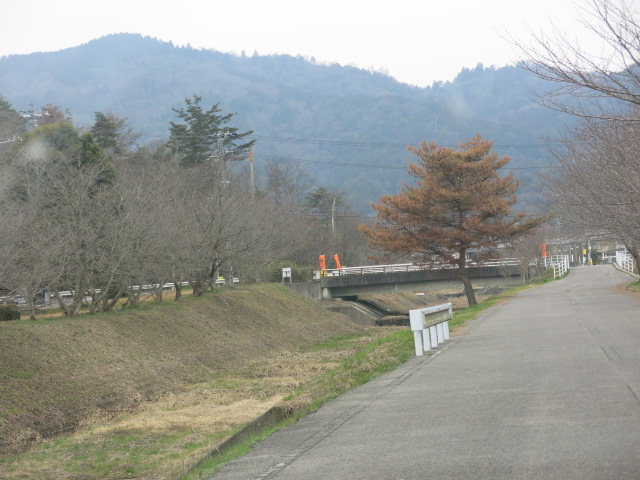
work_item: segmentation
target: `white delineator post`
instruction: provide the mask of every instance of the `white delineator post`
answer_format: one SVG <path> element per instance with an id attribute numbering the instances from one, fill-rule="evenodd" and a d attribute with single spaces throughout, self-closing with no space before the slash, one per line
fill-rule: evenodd
<path id="1" fill-rule="evenodd" d="M 448 321 L 452 318 L 452 303 L 446 303 L 438 306 L 411 310 L 409 312 L 410 324 L 411 328 L 414 333 L 414 340 L 416 352 L 416 356 L 423 356 L 424 352 L 436 347 L 450 338 Z"/>

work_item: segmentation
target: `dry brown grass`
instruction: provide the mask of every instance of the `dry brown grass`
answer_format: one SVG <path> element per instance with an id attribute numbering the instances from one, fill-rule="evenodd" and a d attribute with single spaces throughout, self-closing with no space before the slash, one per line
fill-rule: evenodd
<path id="1" fill-rule="evenodd" d="M 54 478 L 69 478 L 70 473 L 79 468 L 84 472 L 84 479 L 104 478 L 89 474 L 92 469 L 78 467 L 78 455 L 95 459 L 101 456 L 94 451 L 102 445 L 109 446 L 106 463 L 123 462 L 133 471 L 134 463 L 123 454 L 119 439 L 126 440 L 125 450 L 143 449 L 177 433 L 182 437 L 164 446 L 162 453 L 151 453 L 143 463 L 136 463 L 136 477 L 151 480 L 175 478 L 216 448 L 237 430 L 279 403 L 293 410 L 315 401 L 313 389 L 291 401 L 283 403 L 283 399 L 302 385 L 312 384 L 315 379 L 370 342 L 399 328 L 390 329 L 372 328 L 360 330 L 361 336 L 335 347 L 310 350 L 276 352 L 245 363 L 243 367 L 228 373 L 215 374 L 209 381 L 184 386 L 181 390 L 168 393 L 152 401 L 143 402 L 128 411 L 101 413 L 85 418 L 74 432 L 60 446 L 56 440 L 46 440 L 26 454 L 6 458 L 11 471 L 2 472 L 2 458 L 0 464 L 1 478 L 47 480 Z M 111 467 L 109 478 L 129 478 L 125 473 Z"/>
<path id="2" fill-rule="evenodd" d="M 40 438 L 76 425 L 89 418 L 104 417 L 136 409 L 140 405 L 209 380 L 224 372 L 241 370 L 257 359 L 283 352 L 294 351 L 323 339 L 360 332 L 364 328 L 349 321 L 342 315 L 324 311 L 318 304 L 302 299 L 283 287 L 276 285 L 260 285 L 233 289 L 198 299 L 188 297 L 177 304 L 173 302 L 109 314 L 31 321 L 6 322 L 0 325 L 0 420 L 0 452 L 21 450 Z"/>
<path id="3" fill-rule="evenodd" d="M 403 327 L 368 328 L 355 324 L 342 315 L 324 310 L 320 304 L 304 300 L 280 285 L 259 285 L 222 291 L 203 298 L 140 308 L 136 310 L 69 319 L 27 320 L 0 325 L 0 361 L 4 367 L 0 373 L 0 444 L 5 453 L 32 448 L 24 455 L 0 457 L 1 478 L 23 479 L 73 478 L 70 472 L 80 470 L 84 479 L 105 478 L 82 467 L 83 458 L 91 454 L 93 460 L 104 457 L 105 464 L 112 464 L 108 478 L 130 478 L 134 467 L 121 451 L 145 451 L 147 456 L 136 465 L 136 477 L 152 480 L 177 477 L 245 424 L 279 403 L 293 410 L 314 400 L 313 387 L 284 404 L 283 400 L 302 385 L 314 385 L 314 380 L 372 341 Z M 382 308 L 406 310 L 422 306 L 425 299 L 412 293 L 375 298 Z M 335 346 L 310 350 L 311 344 L 354 333 L 362 336 Z M 77 427 L 73 433 L 66 432 L 64 443 L 54 439 L 42 441 L 41 434 L 66 426 Z M 163 438 L 173 438 L 169 444 L 157 445 Z M 384 356 L 384 346 L 375 354 Z"/>

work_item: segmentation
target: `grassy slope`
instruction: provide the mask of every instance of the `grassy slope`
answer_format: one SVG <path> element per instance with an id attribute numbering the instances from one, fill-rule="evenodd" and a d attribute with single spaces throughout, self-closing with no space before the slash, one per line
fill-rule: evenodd
<path id="1" fill-rule="evenodd" d="M 300 298 L 280 285 L 263 284 L 221 291 L 198 299 L 187 297 L 181 302 L 150 306 L 108 314 L 34 321 L 25 320 L 0 324 L 0 453 L 23 448 L 36 438 L 69 428 L 88 417 L 130 408 L 138 403 L 210 378 L 218 372 L 233 369 L 270 352 L 297 349 L 337 335 L 358 333 L 362 328 L 340 315 L 325 311 L 316 304 Z"/>
<path id="2" fill-rule="evenodd" d="M 249 346 L 251 355 L 242 355 L 240 350 L 233 350 L 231 358 L 218 358 L 222 371 L 205 364 L 193 369 L 189 379 L 167 376 L 164 383 L 138 383 L 138 390 L 148 392 L 148 386 L 169 385 L 169 393 L 154 401 L 142 403 L 135 408 L 107 419 L 102 415 L 85 420 L 76 432 L 40 443 L 23 454 L 0 455 L 0 477 L 15 479 L 84 478 L 141 478 L 156 480 L 169 478 L 194 479 L 212 474 L 221 464 L 246 450 L 255 441 L 267 433 L 262 433 L 220 456 L 208 457 L 225 439 L 276 403 L 292 414 L 287 423 L 316 408 L 322 403 L 402 363 L 413 354 L 413 336 L 407 328 L 395 327 L 362 329 L 341 316 L 332 318 L 317 304 L 303 301 L 278 285 L 264 285 L 218 292 L 215 298 L 192 299 L 180 305 L 168 305 L 134 311 L 137 323 L 151 319 L 157 328 L 143 327 L 152 337 L 145 342 L 150 345 L 170 341 L 166 334 L 165 314 L 174 329 L 175 319 L 192 328 L 202 317 L 201 301 L 208 310 L 215 309 L 219 339 L 217 346 L 230 340 L 240 347 Z M 415 295 L 396 294 L 372 298 L 385 311 L 404 311 L 408 308 L 419 308 L 425 299 Z M 120 395 L 120 404 L 111 392 L 101 404 L 91 404 L 94 395 L 87 396 L 89 413 L 110 409 L 125 408 L 145 397 Z M 486 301 L 477 307 L 455 312 L 452 325 L 459 325 L 485 308 L 521 289 L 513 289 Z M 27 391 L 23 400 L 29 406 L 39 401 L 54 402 L 54 388 Z M 117 370 L 120 374 L 130 368 L 136 374 L 137 363 L 126 363 L 137 355 L 129 350 L 120 360 Z M 6 409 L 9 428 L 16 432 L 24 418 Z M 256 336 L 276 333 L 284 324 L 286 335 L 276 335 L 276 341 L 256 343 Z M 237 329 L 233 326 L 247 318 L 257 318 L 256 326 Z M 9 324 L 22 330 L 48 322 L 23 322 Z M 84 323 L 96 324 L 92 320 L 109 321 L 110 316 L 85 317 Z M 117 387 L 116 382 L 106 375 L 104 389 Z M 289 333 L 298 334 L 300 326 L 304 337 L 296 341 Z M 119 330 L 128 327 L 115 322 Z M 186 310 L 175 316 L 175 309 Z M 244 315 L 238 320 L 233 320 L 234 315 Z"/>

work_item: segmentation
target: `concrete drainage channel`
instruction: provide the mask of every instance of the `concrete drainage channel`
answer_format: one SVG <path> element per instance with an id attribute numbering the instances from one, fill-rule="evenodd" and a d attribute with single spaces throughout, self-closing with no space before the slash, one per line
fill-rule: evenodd
<path id="1" fill-rule="evenodd" d="M 329 310 L 343 314 L 347 316 L 356 322 L 364 325 L 381 326 L 409 326 L 409 319 L 408 315 L 392 315 L 372 303 L 359 300 L 340 300 L 326 301 L 322 302 L 323 306 Z"/>

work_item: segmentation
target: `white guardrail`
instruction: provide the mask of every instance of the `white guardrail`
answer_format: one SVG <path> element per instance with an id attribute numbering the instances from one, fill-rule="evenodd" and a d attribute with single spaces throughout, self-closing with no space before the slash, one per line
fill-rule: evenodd
<path id="1" fill-rule="evenodd" d="M 634 261 L 633 257 L 624 251 L 616 251 L 616 263 L 620 269 L 629 273 L 634 273 Z"/>
<path id="2" fill-rule="evenodd" d="M 174 282 L 170 282 L 161 285 L 157 283 L 146 285 L 131 285 L 127 288 L 131 291 L 137 292 L 138 291 L 147 292 L 151 290 L 156 290 L 162 287 L 162 290 L 175 290 L 176 286 Z M 73 290 L 64 290 L 57 293 L 63 298 L 69 298 L 73 296 Z M 218 277 L 215 281 L 215 285 L 226 285 L 225 277 Z M 91 299 L 90 291 L 85 294 L 85 301 L 90 303 Z M 233 281 L 234 284 L 240 283 L 240 279 L 234 276 Z M 102 289 L 96 288 L 92 291 L 95 293 L 102 293 Z M 191 284 L 188 282 L 179 282 L 184 287 L 185 287 Z M 14 298 L 21 298 L 21 295 L 15 295 Z M 17 303 L 26 303 L 23 298 L 22 301 Z"/>
<path id="3" fill-rule="evenodd" d="M 424 352 L 436 347 L 450 338 L 449 327 L 448 321 L 452 318 L 452 303 L 447 303 L 441 305 L 419 309 L 410 310 L 409 313 L 411 329 L 414 333 L 416 356 L 423 356 Z"/>
<path id="4" fill-rule="evenodd" d="M 545 268 L 553 268 L 554 274 L 554 278 L 561 277 L 567 273 L 570 267 L 568 255 L 551 255 L 543 259 Z"/>
<path id="5" fill-rule="evenodd" d="M 458 265 L 434 262 L 425 264 L 414 263 L 383 265 L 379 265 L 352 267 L 346 267 L 320 270 L 320 275 L 324 277 L 329 276 L 361 275 L 366 274 L 397 272 L 404 272 L 428 270 L 456 269 Z M 484 267 L 497 267 L 515 265 L 520 265 L 520 260 L 513 258 L 507 258 L 503 259 L 491 260 L 480 262 L 470 261 L 465 265 L 469 268 Z"/>

